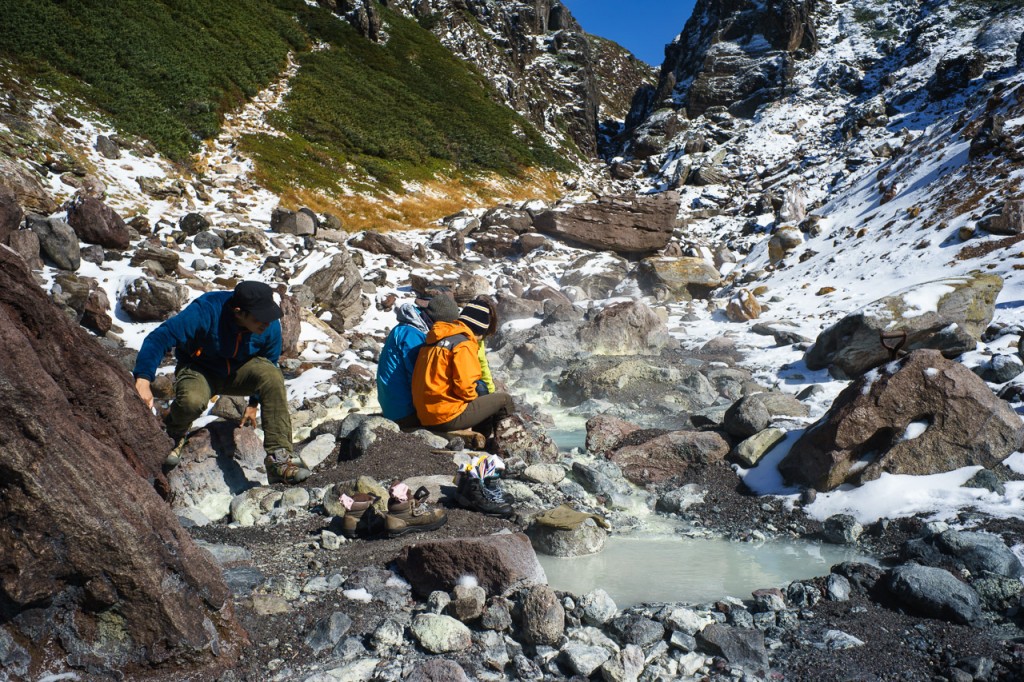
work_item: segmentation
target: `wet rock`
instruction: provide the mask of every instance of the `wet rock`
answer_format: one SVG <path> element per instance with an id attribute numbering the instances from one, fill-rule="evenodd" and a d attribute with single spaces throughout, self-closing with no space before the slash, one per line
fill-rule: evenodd
<path id="1" fill-rule="evenodd" d="M 562 639 L 565 627 L 565 613 L 562 605 L 553 591 L 547 585 L 537 585 L 530 588 L 523 597 L 521 608 L 521 630 L 524 641 L 537 645 L 545 645 L 556 646 Z"/>
<path id="2" fill-rule="evenodd" d="M 527 536 L 521 533 L 501 533 L 482 537 L 441 540 L 426 540 L 404 547 L 397 560 L 398 567 L 417 593 L 426 595 L 435 590 L 451 591 L 465 575 L 472 575 L 489 594 L 500 595 L 518 587 L 546 583 L 546 577 Z"/>
<path id="3" fill-rule="evenodd" d="M 441 654 L 465 651 L 472 646 L 471 632 L 464 624 L 453 618 L 441 614 L 418 614 L 412 621 L 411 631 L 420 646 L 430 653 Z"/>
<path id="4" fill-rule="evenodd" d="M 692 483 L 687 484 L 680 488 L 673 489 L 661 496 L 657 503 L 657 509 L 670 513 L 681 513 L 686 511 L 690 507 L 703 502 L 707 493 L 700 485 Z"/>
<path id="5" fill-rule="evenodd" d="M 589 419 L 586 424 L 586 448 L 588 452 L 595 454 L 603 454 L 615 448 L 625 437 L 641 428 L 641 427 L 614 416 L 605 414 L 599 414 Z"/>
<path id="6" fill-rule="evenodd" d="M 963 624 L 975 623 L 981 616 L 980 598 L 972 588 L 959 580 L 946 570 L 914 564 L 905 564 L 892 570 L 885 584 L 890 593 L 911 612 Z"/>
<path id="7" fill-rule="evenodd" d="M 833 374 L 846 378 L 855 377 L 888 361 L 891 357 L 880 341 L 880 333 L 895 330 L 908 333 L 902 350 L 909 351 L 920 348 L 933 348 L 951 358 L 973 349 L 993 317 L 995 300 L 1004 283 L 998 275 L 975 272 L 963 277 L 949 278 L 912 287 L 883 298 L 844 318 L 821 333 L 804 357 L 809 369 L 816 370 L 828 367 Z M 938 295 L 935 308 L 922 311 L 914 302 L 924 295 L 928 299 Z"/>
<path id="8" fill-rule="evenodd" d="M 737 628 L 719 624 L 710 624 L 696 635 L 698 643 L 703 650 L 726 659 L 731 665 L 757 671 L 764 671 L 768 669 L 768 655 L 765 647 L 763 634 L 755 629 Z"/>
<path id="9" fill-rule="evenodd" d="M 667 244 L 675 225 L 680 202 L 680 194 L 673 192 L 664 192 L 646 197 L 640 196 L 606 197 L 593 204 L 578 204 L 566 210 L 554 210 L 543 212 L 534 218 L 534 227 L 540 232 L 605 251 L 610 251 L 624 255 L 648 254 L 663 248 Z"/>
<path id="10" fill-rule="evenodd" d="M 786 480 L 828 491 L 845 482 L 856 484 L 877 478 L 882 472 L 925 475 L 973 465 L 994 467 L 1024 442 L 1024 430 L 1016 413 L 992 394 L 987 385 L 963 365 L 944 359 L 937 350 L 918 350 L 881 372 L 870 373 L 848 386 L 835 401 L 830 411 L 801 437 L 778 466 Z M 873 453 L 866 467 L 853 467 L 869 453 Z"/>

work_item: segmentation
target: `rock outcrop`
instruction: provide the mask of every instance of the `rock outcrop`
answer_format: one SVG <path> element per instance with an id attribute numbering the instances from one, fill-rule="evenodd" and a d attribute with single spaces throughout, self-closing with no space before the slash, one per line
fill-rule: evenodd
<path id="1" fill-rule="evenodd" d="M 72 665 L 107 671 L 165 665 L 182 666 L 227 664 L 238 656 L 245 636 L 232 615 L 228 591 L 214 562 L 194 544 L 154 488 L 167 489 L 159 467 L 170 446 L 157 421 L 136 396 L 129 376 L 93 339 L 49 302 L 16 254 L 0 246 L 0 342 L 6 357 L 0 365 L 0 557 L 0 601 L 4 616 L 2 629 L 30 654 L 29 669 L 37 674 L 51 657 L 66 658 Z"/>
<path id="2" fill-rule="evenodd" d="M 564 210 L 550 210 L 536 216 L 534 224 L 540 232 L 596 249 L 610 251 L 623 255 L 648 255 L 665 247 L 675 227 L 680 204 L 680 196 L 674 192 L 665 192 L 656 195 L 638 196 L 604 197 L 595 203 L 579 204 Z"/>
<path id="3" fill-rule="evenodd" d="M 778 466 L 785 479 L 821 490 L 831 490 L 845 483 L 859 484 L 878 478 L 882 473 L 924 475 L 975 465 L 992 468 L 1024 444 L 1024 426 L 1015 411 L 995 396 L 982 380 L 961 364 L 946 359 L 936 350 L 917 350 L 899 362 L 868 373 L 847 387 L 837 398 L 828 414 L 808 429 Z"/>

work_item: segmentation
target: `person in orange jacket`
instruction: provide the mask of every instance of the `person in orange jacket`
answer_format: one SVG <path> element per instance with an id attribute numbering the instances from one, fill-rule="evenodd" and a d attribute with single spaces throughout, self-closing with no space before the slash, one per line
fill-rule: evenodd
<path id="1" fill-rule="evenodd" d="M 453 322 L 438 321 L 433 325 L 419 354 L 413 371 L 412 386 L 413 400 L 417 416 L 423 426 L 441 432 L 471 429 L 491 434 L 494 420 L 514 412 L 511 396 L 503 391 L 480 395 L 477 390 L 477 382 L 481 380 L 481 366 L 478 356 L 480 338 L 487 334 L 490 326 L 490 313 L 487 307 L 471 303 L 463 308 L 459 318 Z"/>

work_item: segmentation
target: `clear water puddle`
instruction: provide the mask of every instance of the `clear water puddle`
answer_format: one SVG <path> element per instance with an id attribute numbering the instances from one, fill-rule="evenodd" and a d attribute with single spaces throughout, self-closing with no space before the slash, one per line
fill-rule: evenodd
<path id="1" fill-rule="evenodd" d="M 603 588 L 621 609 L 642 602 L 672 602 L 705 603 L 731 596 L 747 600 L 755 589 L 784 586 L 792 581 L 827 575 L 832 565 L 851 560 L 875 563 L 873 560 L 841 546 L 803 542 L 742 543 L 719 539 L 698 539 L 667 536 L 649 537 L 609 537 L 606 547 L 598 554 L 583 557 L 565 558 L 538 555 L 552 588 L 582 595 L 596 588 Z"/>

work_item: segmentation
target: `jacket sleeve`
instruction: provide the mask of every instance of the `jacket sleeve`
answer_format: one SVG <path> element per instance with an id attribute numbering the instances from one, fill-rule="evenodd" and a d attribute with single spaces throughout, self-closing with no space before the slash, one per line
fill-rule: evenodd
<path id="1" fill-rule="evenodd" d="M 482 340 L 479 344 L 478 359 L 481 370 L 481 378 L 488 388 L 488 392 L 492 394 L 495 393 L 496 389 L 486 356 L 485 344 Z"/>
<path id="2" fill-rule="evenodd" d="M 477 351 L 474 344 L 470 342 L 464 342 L 455 347 L 452 360 L 453 370 L 452 392 L 454 397 L 469 403 L 478 397 L 475 384 L 481 377 L 481 371 Z"/>
<path id="3" fill-rule="evenodd" d="M 268 328 L 267 339 L 260 354 L 274 364 L 278 365 L 283 345 L 281 325 L 279 320 L 275 320 Z"/>
<path id="4" fill-rule="evenodd" d="M 137 378 L 142 378 L 153 381 L 156 371 L 165 354 L 175 346 L 183 346 L 198 336 L 198 331 L 203 328 L 206 315 L 198 301 L 194 301 L 181 312 L 163 323 L 147 336 L 142 345 L 138 354 L 133 374 Z"/>

